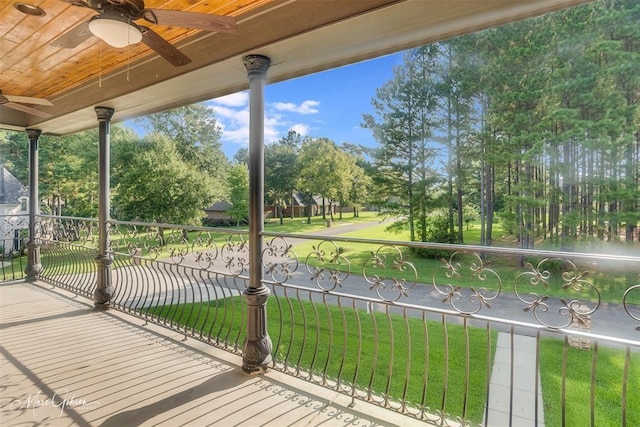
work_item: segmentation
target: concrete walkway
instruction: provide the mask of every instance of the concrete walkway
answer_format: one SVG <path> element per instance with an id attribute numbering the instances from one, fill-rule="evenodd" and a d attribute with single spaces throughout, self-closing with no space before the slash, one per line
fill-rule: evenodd
<path id="1" fill-rule="evenodd" d="M 536 426 L 540 427 L 544 426 L 542 391 L 539 373 L 536 370 L 536 338 L 513 334 L 513 356 L 511 349 L 511 333 L 499 332 L 497 344 L 490 384 L 489 394 L 488 417 L 487 425 L 491 427 L 513 426 L 522 427 Z M 537 420 L 534 409 L 536 405 L 536 384 L 537 386 Z"/>

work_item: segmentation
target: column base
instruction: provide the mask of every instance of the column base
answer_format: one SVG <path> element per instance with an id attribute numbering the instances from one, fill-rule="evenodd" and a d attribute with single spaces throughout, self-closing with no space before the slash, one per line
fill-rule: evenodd
<path id="1" fill-rule="evenodd" d="M 114 294 L 114 289 L 111 284 L 111 267 L 112 259 L 108 256 L 98 256 L 95 260 L 98 267 L 97 270 L 97 281 L 96 288 L 93 295 L 95 309 L 104 310 L 109 308 L 111 299 Z"/>
<path id="2" fill-rule="evenodd" d="M 256 375 L 265 372 L 272 361 L 272 341 L 267 331 L 266 318 L 266 304 L 270 293 L 269 289 L 263 286 L 258 288 L 247 288 L 245 291 L 245 297 L 247 301 L 247 337 L 245 340 L 243 348 L 243 363 L 242 370 L 245 374 Z"/>
<path id="3" fill-rule="evenodd" d="M 40 244 L 32 241 L 27 242 L 27 264 L 25 269 L 26 281 L 35 281 L 37 275 L 39 275 L 42 270 L 42 266 L 40 262 Z"/>
<path id="4" fill-rule="evenodd" d="M 270 337 L 267 336 L 257 341 L 246 341 L 244 347 L 244 352 L 242 370 L 244 374 L 252 375 L 256 375 L 264 373 L 267 371 L 272 362 L 272 358 L 271 354 L 272 344 Z"/>
<path id="5" fill-rule="evenodd" d="M 94 308 L 97 310 L 106 310 L 110 308 L 110 304 L 108 300 L 107 302 L 102 303 L 96 302 L 94 302 Z"/>

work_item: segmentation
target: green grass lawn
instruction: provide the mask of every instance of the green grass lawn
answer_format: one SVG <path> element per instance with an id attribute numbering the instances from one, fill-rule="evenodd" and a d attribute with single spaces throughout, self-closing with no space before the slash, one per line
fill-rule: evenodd
<path id="1" fill-rule="evenodd" d="M 78 274 L 97 271 L 97 266 L 95 259 L 98 251 L 94 248 L 88 248 L 62 243 L 56 244 L 52 243 L 41 250 L 41 263 L 43 267 L 43 274 L 48 275 Z"/>
<path id="2" fill-rule="evenodd" d="M 592 350 L 582 350 L 568 347 L 566 355 L 566 402 L 565 423 L 563 423 L 561 398 L 564 343 L 558 339 L 549 338 L 541 340 L 540 353 L 541 378 L 544 403 L 545 426 L 565 425 L 570 426 L 623 426 L 621 410 L 622 385 L 624 376 L 625 351 L 599 347 L 597 354 Z M 630 353 L 630 367 L 627 377 L 626 426 L 640 426 L 640 352 Z M 596 361 L 594 383 L 594 403 L 595 411 L 594 424 L 591 424 L 591 412 L 590 408 L 592 368 L 594 360 Z"/>
<path id="3" fill-rule="evenodd" d="M 485 404 L 488 356 L 487 349 L 494 353 L 497 333 L 488 334 L 486 330 L 446 324 L 446 331 L 441 323 L 377 312 L 367 313 L 362 310 L 319 304 L 298 300 L 290 300 L 291 304 L 273 295 L 269 300 L 268 322 L 276 360 L 286 364 L 292 369 L 300 368 L 303 372 L 311 372 L 351 384 L 362 390 L 371 389 L 375 395 L 388 397 L 392 400 L 405 399 L 415 405 L 424 404 L 436 412 L 445 401 L 444 410 L 453 417 L 466 413 L 466 418 L 475 424 L 481 422 Z M 234 310 L 232 315 L 215 317 L 215 307 L 204 304 L 187 304 L 180 307 L 159 307 L 148 312 L 198 331 L 217 331 L 221 334 L 234 337 L 239 333 L 236 329 L 243 325 L 242 310 Z M 241 302 L 239 297 L 225 303 L 236 308 Z M 244 339 L 243 330 L 238 342 L 242 343 Z M 222 304 L 219 300 L 210 304 Z M 464 383 L 468 375 L 469 383 Z M 469 357 L 467 366 L 466 352 Z"/>
<path id="4" fill-rule="evenodd" d="M 7 281 L 20 279 L 25 276 L 24 272 L 26 265 L 27 259 L 25 255 L 21 257 L 13 258 L 4 258 L 0 260 L 0 281 Z"/>
<path id="5" fill-rule="evenodd" d="M 324 219 L 318 215 L 311 218 L 311 223 L 307 223 L 307 218 L 284 218 L 283 225 L 278 218 L 271 218 L 266 221 L 264 226 L 264 230 L 269 232 L 286 233 L 310 233 L 327 228 L 327 220 L 331 220 L 329 216 Z M 368 211 L 359 213 L 359 217 L 355 217 L 350 213 L 343 213 L 342 219 L 336 214 L 331 224 L 332 227 L 338 227 L 345 224 L 361 223 L 374 221 L 383 218 L 376 212 L 372 212 Z"/>

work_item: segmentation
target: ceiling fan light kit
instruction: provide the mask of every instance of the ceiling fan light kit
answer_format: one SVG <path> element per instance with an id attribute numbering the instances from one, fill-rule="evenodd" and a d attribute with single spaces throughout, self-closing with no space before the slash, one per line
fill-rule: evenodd
<path id="1" fill-rule="evenodd" d="M 98 14 L 89 20 L 78 25 L 51 42 L 54 47 L 73 49 L 92 36 L 98 37 L 112 47 L 119 48 L 142 42 L 176 67 L 188 64 L 192 61 L 178 49 L 162 37 L 151 28 L 135 23 L 136 20 L 144 20 L 154 25 L 173 26 L 212 32 L 236 32 L 236 23 L 232 17 L 212 14 L 174 10 L 145 8 L 144 0 L 61 0 L 73 6 L 92 9 Z"/>
<path id="2" fill-rule="evenodd" d="M 136 44 L 142 41 L 142 34 L 135 24 L 131 23 L 124 17 L 115 12 L 106 12 L 101 15 L 95 16 L 89 23 L 89 31 L 95 36 L 101 39 L 111 46 L 117 48 L 122 48 L 132 44 Z"/>

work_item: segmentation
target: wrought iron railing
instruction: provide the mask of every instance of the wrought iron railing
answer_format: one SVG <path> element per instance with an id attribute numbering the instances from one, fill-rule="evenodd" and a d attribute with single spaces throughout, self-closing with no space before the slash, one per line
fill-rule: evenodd
<path id="1" fill-rule="evenodd" d="M 263 263 L 264 283 L 272 290 L 267 312 L 274 359 L 273 368 L 363 400 L 436 424 L 516 424 L 526 416 L 536 424 L 566 424 L 582 418 L 593 425 L 640 425 L 640 256 L 612 255 L 383 241 L 288 234 L 264 233 Z M 244 231 L 133 222 L 110 222 L 114 294 L 112 307 L 239 354 L 245 337 L 246 310 L 242 294 L 248 282 L 248 247 Z M 93 285 L 96 222 L 74 218 L 42 217 L 42 280 L 91 296 Z M 439 259 L 422 259 L 416 254 L 428 252 Z"/>
<path id="2" fill-rule="evenodd" d="M 632 425 L 640 422 L 640 319 L 640 256 L 540 251 L 437 244 L 418 244 L 351 238 L 265 233 L 269 237 L 263 259 L 275 302 L 269 308 L 278 310 L 279 327 L 271 327 L 276 368 L 339 391 L 438 424 L 454 422 L 493 425 L 519 425 L 525 414 L 535 424 L 564 425 L 575 422 L 596 425 Z M 516 368 L 522 368 L 528 359 L 527 375 L 519 375 Z M 435 255 L 438 259 L 421 259 L 417 253 Z M 606 389 L 619 390 L 605 399 Z M 586 374 L 575 368 L 576 363 L 586 368 Z M 503 341 L 511 345 L 505 354 Z M 516 355 L 524 349 L 529 356 Z M 526 349 L 520 343 L 529 340 Z"/>
<path id="3" fill-rule="evenodd" d="M 0 282 L 22 279 L 25 275 L 26 259 L 26 246 L 28 235 L 28 215 L 0 215 Z"/>
<path id="4" fill-rule="evenodd" d="M 94 260 L 97 254 L 97 220 L 84 218 L 41 215 L 37 219 L 36 229 L 37 241 L 40 245 L 42 270 L 39 274 L 39 278 L 51 284 L 71 291 L 88 298 L 92 297 L 96 282 L 95 277 L 96 266 Z"/>

